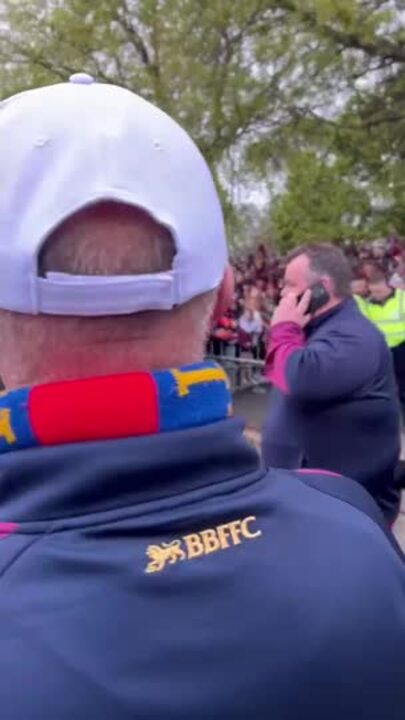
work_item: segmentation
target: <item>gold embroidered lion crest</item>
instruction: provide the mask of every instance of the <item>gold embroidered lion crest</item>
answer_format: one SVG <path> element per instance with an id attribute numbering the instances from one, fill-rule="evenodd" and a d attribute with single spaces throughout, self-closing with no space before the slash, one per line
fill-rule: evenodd
<path id="1" fill-rule="evenodd" d="M 160 545 L 151 545 L 147 548 L 146 553 L 149 561 L 145 571 L 148 574 L 162 571 L 167 564 L 174 565 L 177 561 L 186 559 L 186 553 L 181 549 L 181 540 L 176 540 L 170 543 L 163 543 Z"/>

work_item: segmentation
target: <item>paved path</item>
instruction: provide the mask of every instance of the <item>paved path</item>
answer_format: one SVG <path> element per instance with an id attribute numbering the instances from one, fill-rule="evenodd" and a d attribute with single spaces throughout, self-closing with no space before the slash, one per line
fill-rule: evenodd
<path id="1" fill-rule="evenodd" d="M 256 388 L 253 390 L 240 392 L 236 395 L 234 400 L 235 414 L 244 418 L 246 422 L 248 434 L 251 440 L 258 446 L 260 446 L 260 434 L 264 419 L 268 403 L 268 393 L 265 388 Z M 404 494 L 402 511 L 396 524 L 394 531 L 405 553 L 405 492 Z M 405 434 L 403 437 L 403 456 L 405 459 Z"/>
<path id="2" fill-rule="evenodd" d="M 268 403 L 269 392 L 265 386 L 260 386 L 252 390 L 242 391 L 235 394 L 234 399 L 234 408 L 235 414 L 244 418 L 248 427 L 259 432 L 260 432 L 263 425 L 264 420 Z"/>

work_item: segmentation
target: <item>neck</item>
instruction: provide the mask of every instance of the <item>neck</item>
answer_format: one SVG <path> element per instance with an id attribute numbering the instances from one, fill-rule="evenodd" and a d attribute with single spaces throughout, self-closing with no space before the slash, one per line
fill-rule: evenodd
<path id="1" fill-rule="evenodd" d="M 331 298 L 329 301 L 313 314 L 313 318 L 319 317 L 325 314 L 339 305 L 344 301 L 344 298 Z"/>
<path id="2" fill-rule="evenodd" d="M 150 371 L 199 362 L 204 356 L 205 339 L 208 334 L 211 306 L 203 314 L 204 306 L 198 305 L 183 306 L 165 315 L 153 312 L 124 316 L 93 318 L 62 317 L 47 315 L 29 316 L 0 310 L 0 333 L 3 351 L 0 357 L 0 376 L 8 389 L 50 382 L 140 371 Z"/>
<path id="3" fill-rule="evenodd" d="M 140 344 L 129 349 L 127 343 L 116 342 L 109 346 L 85 346 L 74 348 L 61 348 L 52 353 L 38 357 L 25 358 L 19 363 L 10 364 L 8 371 L 3 374 L 3 381 L 8 391 L 21 387 L 37 385 L 46 383 L 130 373 L 142 371 L 150 372 L 202 362 L 204 356 L 203 349 L 200 345 L 194 347 L 192 342 L 186 352 L 184 347 L 179 347 L 180 343 L 173 342 L 162 347 L 162 343 L 155 347 L 152 343 L 143 348 Z"/>
<path id="4" fill-rule="evenodd" d="M 386 291 L 383 294 L 382 299 L 383 301 L 387 300 L 390 296 L 392 294 L 393 290 L 391 287 L 387 287 Z"/>

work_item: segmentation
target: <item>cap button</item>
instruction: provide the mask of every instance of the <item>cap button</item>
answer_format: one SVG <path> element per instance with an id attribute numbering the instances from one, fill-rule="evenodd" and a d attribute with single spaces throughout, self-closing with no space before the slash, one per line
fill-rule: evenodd
<path id="1" fill-rule="evenodd" d="M 90 75 L 86 73 L 77 73 L 70 76 L 69 81 L 71 83 L 76 84 L 89 85 L 94 83 L 94 78 Z"/>

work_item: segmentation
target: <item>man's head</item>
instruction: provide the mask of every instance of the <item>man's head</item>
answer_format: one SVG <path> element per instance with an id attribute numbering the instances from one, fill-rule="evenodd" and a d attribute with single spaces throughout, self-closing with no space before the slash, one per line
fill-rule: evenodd
<path id="1" fill-rule="evenodd" d="M 252 294 L 247 297 L 247 298 L 245 302 L 245 310 L 248 315 L 251 316 L 253 315 L 257 308 L 257 298 Z"/>
<path id="2" fill-rule="evenodd" d="M 270 298 L 272 300 L 276 300 L 277 296 L 278 296 L 279 290 L 275 281 L 273 280 L 267 284 L 266 293 L 266 297 Z"/>
<path id="3" fill-rule="evenodd" d="M 158 368 L 201 360 L 211 315 L 222 312 L 231 296 L 232 284 L 226 270 L 227 256 L 222 214 L 213 182 L 203 158 L 184 131 L 164 113 L 123 88 L 96 84 L 81 74 L 68 83 L 25 93 L 2 103 L 0 118 L 0 332 L 2 343 L 0 373 L 8 386 L 90 375 Z"/>
<path id="4" fill-rule="evenodd" d="M 236 286 L 239 286 L 243 284 L 244 276 L 242 271 L 238 269 L 239 270 L 236 270 L 234 274 L 235 278 L 235 282 Z"/>
<path id="5" fill-rule="evenodd" d="M 266 278 L 258 278 L 256 281 L 256 286 L 259 292 L 261 293 L 265 293 L 267 288 L 268 282 Z"/>
<path id="6" fill-rule="evenodd" d="M 318 313 L 324 312 L 336 305 L 349 296 L 351 292 L 350 286 L 351 276 L 350 266 L 342 251 L 334 245 L 324 243 L 305 246 L 294 250 L 288 257 L 284 280 L 283 296 L 291 292 L 300 297 L 308 288 L 318 283 L 322 284 L 331 299 Z"/>
<path id="7" fill-rule="evenodd" d="M 378 302 L 382 302 L 386 300 L 390 295 L 392 293 L 392 289 L 388 281 L 383 269 L 376 267 L 373 273 L 370 277 L 368 282 L 370 298 Z"/>
<path id="8" fill-rule="evenodd" d="M 366 261 L 362 261 L 359 268 L 359 272 L 368 280 L 372 277 L 375 272 L 377 266 L 375 261 L 371 260 L 364 260 Z"/>
<path id="9" fill-rule="evenodd" d="M 367 298 L 369 294 L 369 290 L 367 278 L 363 276 L 363 275 L 359 273 L 355 273 L 351 281 L 351 290 L 352 294 L 363 298 Z"/>

